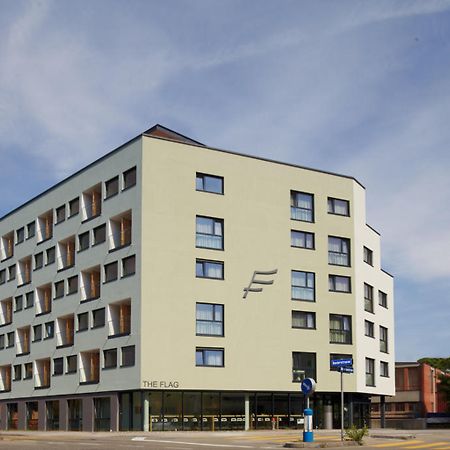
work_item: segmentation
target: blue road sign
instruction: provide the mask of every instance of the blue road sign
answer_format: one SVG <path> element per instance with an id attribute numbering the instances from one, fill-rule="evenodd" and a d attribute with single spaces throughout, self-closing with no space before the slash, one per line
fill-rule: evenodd
<path id="1" fill-rule="evenodd" d="M 351 359 L 340 359 L 336 360 L 331 360 L 331 366 L 333 367 L 352 366 L 353 362 L 353 360 Z"/>
<path id="2" fill-rule="evenodd" d="M 344 366 L 340 366 L 339 369 L 340 372 L 348 373 L 352 373 L 354 372 L 353 367 Z"/>
<path id="3" fill-rule="evenodd" d="M 304 395 L 309 395 L 313 393 L 315 389 L 315 384 L 316 386 L 315 380 L 311 378 L 306 378 L 302 380 L 301 385 L 301 389 Z"/>

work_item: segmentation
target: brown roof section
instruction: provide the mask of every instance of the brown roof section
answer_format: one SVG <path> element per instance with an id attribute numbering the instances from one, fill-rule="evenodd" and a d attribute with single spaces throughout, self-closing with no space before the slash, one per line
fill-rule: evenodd
<path id="1" fill-rule="evenodd" d="M 202 146 L 206 146 L 201 143 L 179 133 L 163 126 L 159 124 L 157 124 L 152 127 L 143 133 L 143 135 L 152 136 L 175 141 L 183 143 L 188 143 Z"/>

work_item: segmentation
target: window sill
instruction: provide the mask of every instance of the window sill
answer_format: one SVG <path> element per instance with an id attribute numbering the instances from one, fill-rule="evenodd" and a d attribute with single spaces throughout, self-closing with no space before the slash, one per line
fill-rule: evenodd
<path id="1" fill-rule="evenodd" d="M 72 374 L 76 374 L 78 372 L 75 370 L 71 370 L 73 371 L 66 371 L 65 374 L 68 375 Z"/>
<path id="2" fill-rule="evenodd" d="M 210 194 L 220 195 L 224 196 L 224 193 L 222 192 L 218 192 L 210 191 L 202 189 L 196 189 L 196 192 L 202 192 Z"/>
<path id="3" fill-rule="evenodd" d="M 329 292 L 336 293 L 349 294 L 353 293 L 350 291 L 343 291 L 333 290 L 329 290 Z"/>
<path id="4" fill-rule="evenodd" d="M 78 293 L 78 290 L 72 292 L 68 292 L 66 296 L 71 296 Z"/>
<path id="5" fill-rule="evenodd" d="M 133 367 L 136 365 L 134 364 L 131 364 L 127 365 L 120 365 L 120 368 Z"/>
<path id="6" fill-rule="evenodd" d="M 105 327 L 105 324 L 101 324 L 101 325 L 92 326 L 91 329 L 92 330 L 101 328 Z"/>
<path id="7" fill-rule="evenodd" d="M 0 262 L 2 262 L 2 263 L 7 261 L 13 258 L 14 255 L 11 255 L 1 260 Z"/>
<path id="8" fill-rule="evenodd" d="M 342 214 L 334 212 L 332 212 L 328 211 L 328 214 L 333 215 L 344 217 L 350 217 L 350 214 Z"/>
<path id="9" fill-rule="evenodd" d="M 101 213 L 99 213 L 94 216 L 89 217 L 81 221 L 82 224 L 86 223 L 95 219 L 101 216 Z"/>
<path id="10" fill-rule="evenodd" d="M 311 247 L 303 247 L 299 246 L 291 245 L 291 248 L 296 248 L 308 250 L 316 250 L 315 247 L 309 248 Z"/>
<path id="11" fill-rule="evenodd" d="M 111 194 L 104 198 L 104 201 L 106 201 L 117 196 L 118 196 L 119 192 L 119 191 L 116 192 Z"/>
<path id="12" fill-rule="evenodd" d="M 131 329 L 130 331 L 116 334 L 112 335 L 110 335 L 109 334 L 108 339 L 112 339 L 125 336 L 129 336 L 131 333 Z"/>
<path id="13" fill-rule="evenodd" d="M 75 344 L 72 342 L 73 343 L 64 344 L 56 346 L 56 349 L 61 349 L 71 347 Z"/>
<path id="14" fill-rule="evenodd" d="M 41 386 L 35 386 L 34 389 L 36 390 L 49 389 L 50 387 L 50 383 L 49 385 Z"/>
<path id="15" fill-rule="evenodd" d="M 135 274 L 135 272 L 129 274 L 125 274 L 120 278 L 123 279 L 136 275 Z"/>
<path id="16" fill-rule="evenodd" d="M 137 183 L 135 183 L 129 186 L 124 187 L 121 192 L 124 192 L 136 186 Z"/>
<path id="17" fill-rule="evenodd" d="M 0 325 L 0 327 L 4 327 L 9 325 L 12 324 L 12 320 L 10 321 Z"/>
<path id="18" fill-rule="evenodd" d="M 74 267 L 76 265 L 74 264 L 76 263 L 72 264 L 68 266 L 62 267 L 62 268 L 57 270 L 57 273 L 59 273 Z"/>
<path id="19" fill-rule="evenodd" d="M 315 330 L 318 328 L 314 327 L 298 327 L 292 326 L 292 329 L 296 329 L 311 330 Z"/>
<path id="20" fill-rule="evenodd" d="M 37 241 L 37 245 L 43 244 L 44 243 L 52 239 L 53 236 L 49 236 L 51 237 L 48 237 L 38 242 Z"/>
<path id="21" fill-rule="evenodd" d="M 352 342 L 344 343 L 346 342 L 336 342 L 330 341 L 330 344 L 337 345 L 353 345 Z"/>
<path id="22" fill-rule="evenodd" d="M 224 334 L 219 334 L 221 335 L 215 334 L 202 334 L 196 333 L 196 336 L 203 337 L 215 337 L 220 338 L 225 337 Z"/>
<path id="23" fill-rule="evenodd" d="M 80 301 L 80 304 L 82 304 L 97 300 L 101 297 L 100 296 L 99 294 L 98 296 L 90 298 L 85 299 Z"/>
<path id="24" fill-rule="evenodd" d="M 196 365 L 196 367 L 209 368 L 223 368 L 226 366 L 221 365 L 223 366 L 219 366 L 205 365 Z"/>
<path id="25" fill-rule="evenodd" d="M 34 316 L 38 317 L 46 315 L 51 313 L 51 310 L 47 311 L 46 311 L 39 313 L 38 313 Z"/>
<path id="26" fill-rule="evenodd" d="M 75 212 L 77 213 L 74 213 L 68 216 L 68 219 L 70 219 L 79 215 L 79 212 Z"/>
<path id="27" fill-rule="evenodd" d="M 17 357 L 25 356 L 30 354 L 30 351 L 26 352 L 25 352 L 18 354 L 16 354 L 16 358 Z"/>
<path id="28" fill-rule="evenodd" d="M 122 249 L 130 246 L 131 244 L 131 242 L 124 244 L 113 248 L 109 250 L 109 253 L 113 253 Z"/>
<path id="29" fill-rule="evenodd" d="M 99 384 L 99 380 L 94 380 L 92 381 L 85 381 L 78 383 L 81 385 L 88 385 Z"/>
<path id="30" fill-rule="evenodd" d="M 216 251 L 224 251 L 224 247 L 222 245 L 222 248 L 215 248 L 211 247 L 199 246 L 196 245 L 196 248 L 201 249 L 211 250 Z"/>
<path id="31" fill-rule="evenodd" d="M 315 303 L 317 301 L 314 299 L 312 300 L 308 299 L 292 298 L 291 297 L 291 301 L 302 301 L 311 303 Z"/>
<path id="32" fill-rule="evenodd" d="M 64 375 L 63 373 L 54 373 L 53 372 L 52 377 L 56 377 Z"/>
<path id="33" fill-rule="evenodd" d="M 223 281 L 226 279 L 222 278 L 216 278 L 201 276 L 196 275 L 196 278 L 199 279 L 215 280 L 219 281 Z"/>
<path id="34" fill-rule="evenodd" d="M 85 332 L 89 330 L 89 328 L 84 328 L 86 329 L 80 329 L 76 331 L 76 333 L 80 333 Z"/>
<path id="35" fill-rule="evenodd" d="M 306 220 L 298 219 L 291 217 L 290 219 L 294 221 L 299 222 L 308 223 L 315 224 L 315 220 Z"/>
<path id="36" fill-rule="evenodd" d="M 104 367 L 101 369 L 104 371 L 112 370 L 113 369 L 117 369 L 117 364 L 116 366 Z"/>
<path id="37" fill-rule="evenodd" d="M 351 265 L 349 264 L 342 264 L 330 263 L 329 261 L 328 265 L 331 266 L 336 267 L 340 267 L 351 268 Z"/>
<path id="38" fill-rule="evenodd" d="M 93 243 L 92 247 L 96 247 L 97 246 L 105 243 L 106 242 L 106 238 L 105 240 L 98 242 Z"/>

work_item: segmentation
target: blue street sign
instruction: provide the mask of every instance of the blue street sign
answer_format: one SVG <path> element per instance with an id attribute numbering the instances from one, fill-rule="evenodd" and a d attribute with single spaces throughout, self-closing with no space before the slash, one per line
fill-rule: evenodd
<path id="1" fill-rule="evenodd" d="M 304 395 L 307 396 L 313 393 L 315 389 L 315 384 L 316 386 L 315 380 L 311 378 L 306 378 L 302 380 L 301 385 L 301 389 Z"/>
<path id="2" fill-rule="evenodd" d="M 336 360 L 331 360 L 331 366 L 333 367 L 352 366 L 353 362 L 353 360 L 351 359 L 340 359 Z"/>
<path id="3" fill-rule="evenodd" d="M 352 373 L 354 372 L 353 367 L 344 366 L 340 366 L 342 367 L 339 367 L 339 371 L 341 372 L 348 373 Z"/>

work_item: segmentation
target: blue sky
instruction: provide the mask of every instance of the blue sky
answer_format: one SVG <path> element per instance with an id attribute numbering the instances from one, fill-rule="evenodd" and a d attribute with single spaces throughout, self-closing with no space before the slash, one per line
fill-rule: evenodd
<path id="1" fill-rule="evenodd" d="M 367 187 L 368 222 L 382 233 L 383 267 L 396 276 L 396 340 L 397 360 L 414 360 L 423 356 L 450 356 L 450 125 L 450 1 L 405 1 L 199 0 L 121 0 L 36 1 L 0 0 L 0 146 L 2 181 L 0 185 L 1 215 L 78 169 L 158 122 L 206 144 L 355 176 Z"/>

